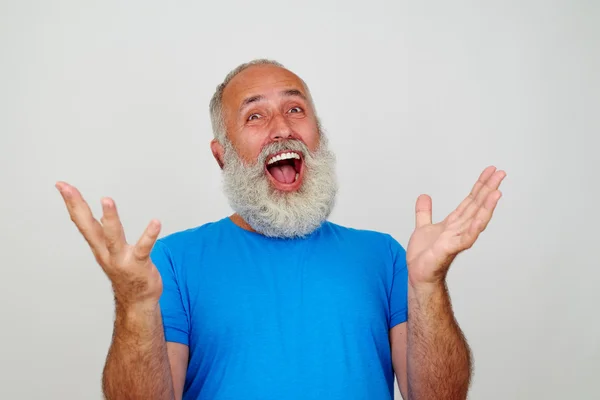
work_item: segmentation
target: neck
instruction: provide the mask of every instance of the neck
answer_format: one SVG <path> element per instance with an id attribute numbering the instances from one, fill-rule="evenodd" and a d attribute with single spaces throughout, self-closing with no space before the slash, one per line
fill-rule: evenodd
<path id="1" fill-rule="evenodd" d="M 257 232 L 238 214 L 236 213 L 232 215 L 231 214 L 230 218 L 232 222 L 243 229 L 247 230 L 251 232 Z"/>

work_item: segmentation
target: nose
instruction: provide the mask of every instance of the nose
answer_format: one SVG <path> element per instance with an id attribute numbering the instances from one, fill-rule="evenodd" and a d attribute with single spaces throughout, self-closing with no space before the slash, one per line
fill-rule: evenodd
<path id="1" fill-rule="evenodd" d="M 283 140 L 291 138 L 293 135 L 293 130 L 284 116 L 279 114 L 274 116 L 271 122 L 270 136 L 271 140 Z"/>

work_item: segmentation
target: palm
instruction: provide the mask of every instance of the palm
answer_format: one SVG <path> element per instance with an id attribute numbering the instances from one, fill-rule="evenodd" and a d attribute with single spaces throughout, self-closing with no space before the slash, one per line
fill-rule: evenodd
<path id="1" fill-rule="evenodd" d="M 416 212 L 416 228 L 410 238 L 407 250 L 407 260 L 411 282 L 431 283 L 443 280 L 452 261 L 460 252 L 471 247 L 481 232 L 485 229 L 491 218 L 501 194 L 498 188 L 505 175 L 504 171 L 498 171 L 493 167 L 488 167 L 483 172 L 474 186 L 471 192 L 457 208 L 441 222 L 432 225 L 432 205 L 430 196 L 422 195 L 417 199 Z"/>
<path id="2" fill-rule="evenodd" d="M 150 253 L 157 239 L 160 229 L 160 223 L 155 220 L 151 222 L 135 245 L 127 243 L 122 225 L 113 200 L 106 197 L 102 203 L 103 215 L 100 221 L 96 220 L 93 216 L 90 208 L 76 188 L 64 182 L 58 182 L 56 186 L 62 195 L 72 220 L 88 243 L 97 261 L 111 281 L 116 299 L 122 304 L 136 303 L 140 304 L 149 299 L 153 301 L 160 297 L 163 287 L 160 274 L 150 257 Z"/>

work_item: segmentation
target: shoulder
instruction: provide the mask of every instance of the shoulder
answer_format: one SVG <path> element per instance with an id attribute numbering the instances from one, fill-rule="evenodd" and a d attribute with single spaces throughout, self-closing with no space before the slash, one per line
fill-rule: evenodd
<path id="1" fill-rule="evenodd" d="M 208 241 L 217 240 L 222 236 L 227 228 L 227 218 L 222 219 L 217 221 L 206 223 L 202 225 L 187 229 L 171 233 L 157 240 L 157 244 L 165 247 L 173 251 L 178 251 L 201 246 Z"/>
<path id="2" fill-rule="evenodd" d="M 215 247 L 216 242 L 223 241 L 227 234 L 228 227 L 226 218 L 218 221 L 211 222 L 198 226 L 169 234 L 157 240 L 152 250 L 151 255 L 152 260 L 162 274 L 166 271 L 170 271 L 180 277 L 186 276 L 186 272 L 190 266 L 196 265 L 206 252 Z"/>
<path id="3" fill-rule="evenodd" d="M 388 249 L 394 254 L 405 251 L 400 243 L 389 233 L 372 230 L 349 227 L 327 221 L 322 228 L 325 234 L 331 235 L 343 241 L 349 241 L 359 246 L 374 247 L 378 249 Z"/>

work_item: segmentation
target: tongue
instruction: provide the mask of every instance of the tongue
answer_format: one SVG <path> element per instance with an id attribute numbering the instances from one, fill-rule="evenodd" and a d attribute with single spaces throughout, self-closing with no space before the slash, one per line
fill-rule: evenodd
<path id="1" fill-rule="evenodd" d="M 275 166 L 270 168 L 269 171 L 271 174 L 278 182 L 288 184 L 294 182 L 295 178 L 296 172 L 293 166 L 289 165 L 284 165 L 280 166 Z"/>

